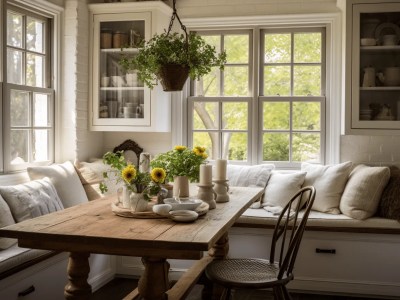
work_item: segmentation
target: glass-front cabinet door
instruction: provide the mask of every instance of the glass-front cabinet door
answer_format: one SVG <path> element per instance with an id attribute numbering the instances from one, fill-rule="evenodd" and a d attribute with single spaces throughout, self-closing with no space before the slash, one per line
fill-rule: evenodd
<path id="1" fill-rule="evenodd" d="M 125 69 L 121 64 L 121 58 L 136 56 L 141 41 L 150 39 L 152 35 L 152 11 L 144 11 L 135 12 L 135 8 L 142 11 L 136 3 L 111 3 L 107 4 L 92 5 L 92 49 L 91 104 L 91 130 L 104 131 L 169 131 L 169 110 L 170 101 L 168 93 L 160 93 L 157 88 L 153 91 L 148 88 L 139 80 L 136 72 Z M 161 109 L 165 114 L 158 118 Z M 105 10 L 107 6 L 109 10 Z"/>
<path id="2" fill-rule="evenodd" d="M 387 134 L 399 134 L 400 122 L 400 3 L 372 1 L 351 1 L 350 9 L 351 19 L 347 19 L 347 26 L 351 26 L 351 31 L 346 33 L 352 36 L 347 38 L 348 45 L 347 50 L 347 69 L 351 75 L 351 81 L 346 81 L 347 89 L 346 97 L 350 97 L 351 102 L 347 101 L 347 121 L 351 120 L 348 124 L 346 133 Z"/>

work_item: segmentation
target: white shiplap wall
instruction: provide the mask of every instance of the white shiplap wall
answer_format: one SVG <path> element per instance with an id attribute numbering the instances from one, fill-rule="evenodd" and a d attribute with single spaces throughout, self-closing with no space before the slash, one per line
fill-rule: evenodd
<path id="1" fill-rule="evenodd" d="M 89 22 L 88 18 L 89 14 L 86 0 L 65 0 L 64 46 L 63 59 L 63 95 L 61 107 L 62 128 L 61 131 L 62 136 L 61 161 L 78 159 L 85 160 L 90 157 L 101 156 L 103 149 L 103 134 L 98 132 L 92 132 L 88 130 L 88 125 L 89 77 L 89 62 L 90 56 L 88 52 L 89 46 Z"/>

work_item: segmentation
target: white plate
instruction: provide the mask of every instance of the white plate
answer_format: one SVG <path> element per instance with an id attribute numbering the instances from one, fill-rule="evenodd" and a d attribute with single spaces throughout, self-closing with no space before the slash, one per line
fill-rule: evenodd
<path id="1" fill-rule="evenodd" d="M 376 40 L 380 40 L 382 43 L 382 36 L 386 34 L 393 34 L 397 35 L 398 38 L 400 38 L 400 27 L 393 23 L 387 22 L 386 22 L 378 25 L 375 30 L 375 38 Z"/>
<path id="2" fill-rule="evenodd" d="M 183 222 L 190 222 L 195 220 L 198 218 L 198 214 L 194 211 L 190 210 L 177 210 L 173 211 L 170 211 L 169 213 L 171 217 L 174 221 Z"/>

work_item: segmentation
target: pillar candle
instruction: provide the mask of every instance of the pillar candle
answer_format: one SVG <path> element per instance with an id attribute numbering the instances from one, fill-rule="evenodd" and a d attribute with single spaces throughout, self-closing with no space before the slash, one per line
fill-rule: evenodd
<path id="1" fill-rule="evenodd" d="M 223 159 L 217 159 L 216 162 L 216 174 L 215 179 L 218 180 L 226 180 L 227 162 L 227 160 Z"/>
<path id="2" fill-rule="evenodd" d="M 199 183 L 203 185 L 208 185 L 212 184 L 212 167 L 211 165 L 203 164 L 201 165 L 200 166 L 200 181 Z"/>

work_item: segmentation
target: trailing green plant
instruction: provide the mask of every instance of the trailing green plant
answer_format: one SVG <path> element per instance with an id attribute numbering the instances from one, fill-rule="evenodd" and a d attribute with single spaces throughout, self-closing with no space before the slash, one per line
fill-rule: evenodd
<path id="1" fill-rule="evenodd" d="M 188 34 L 187 39 L 185 34 L 163 32 L 162 34 L 156 34 L 148 41 L 142 41 L 138 54 L 130 56 L 124 55 L 119 62 L 126 70 L 137 70 L 139 79 L 149 88 L 153 88 L 158 82 L 158 76 L 160 69 L 163 65 L 173 64 L 185 66 L 189 67 L 189 75 L 192 80 L 199 79 L 210 72 L 213 67 L 217 67 L 223 69 L 226 62 L 226 51 L 217 54 L 214 47 L 206 43 L 202 37 L 192 32 Z"/>

